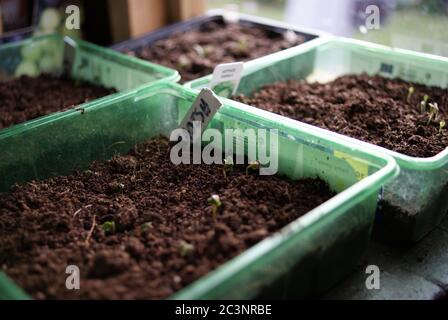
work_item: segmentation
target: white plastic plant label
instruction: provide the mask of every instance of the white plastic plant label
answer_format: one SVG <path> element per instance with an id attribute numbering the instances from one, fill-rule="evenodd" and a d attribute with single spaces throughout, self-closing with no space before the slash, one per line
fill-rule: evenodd
<path id="1" fill-rule="evenodd" d="M 226 24 L 236 24 L 238 23 L 240 19 L 239 10 L 239 6 L 236 4 L 228 4 L 224 6 L 223 19 Z"/>
<path id="2" fill-rule="evenodd" d="M 240 83 L 244 66 L 243 62 L 236 62 L 234 63 L 221 64 L 215 67 L 210 85 L 210 89 L 212 89 L 217 95 L 228 98 L 236 94 L 238 87 Z"/>
<path id="3" fill-rule="evenodd" d="M 76 50 L 76 43 L 75 41 L 68 37 L 64 37 L 64 41 L 63 62 L 63 75 L 68 76 L 72 75 L 71 74 L 72 68 L 74 64 L 75 60 Z"/>
<path id="4" fill-rule="evenodd" d="M 284 39 L 290 43 L 291 44 L 296 44 L 299 39 L 299 37 L 294 31 L 290 30 L 287 30 L 283 35 Z"/>
<path id="5" fill-rule="evenodd" d="M 204 88 L 199 94 L 184 118 L 180 124 L 180 128 L 186 130 L 189 134 L 192 142 L 195 135 L 193 135 L 195 126 L 198 122 L 201 126 L 202 133 L 207 127 L 209 123 L 222 105 L 221 101 L 220 101 L 210 89 Z"/>

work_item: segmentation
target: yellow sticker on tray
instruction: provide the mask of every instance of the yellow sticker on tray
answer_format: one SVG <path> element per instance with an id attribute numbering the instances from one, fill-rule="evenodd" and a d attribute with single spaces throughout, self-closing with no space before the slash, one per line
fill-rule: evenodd
<path id="1" fill-rule="evenodd" d="M 369 168 L 368 164 L 360 160 L 355 158 L 348 154 L 338 151 L 334 151 L 334 156 L 338 158 L 342 159 L 348 163 L 353 169 L 355 173 L 358 180 L 358 181 L 363 179 L 367 177 L 368 175 Z"/>

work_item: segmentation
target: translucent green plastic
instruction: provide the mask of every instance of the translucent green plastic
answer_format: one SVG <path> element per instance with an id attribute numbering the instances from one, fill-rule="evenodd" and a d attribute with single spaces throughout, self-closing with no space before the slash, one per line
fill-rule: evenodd
<path id="1" fill-rule="evenodd" d="M 290 79 L 305 79 L 311 82 L 327 82 L 345 74 L 357 74 L 365 72 L 372 75 L 378 74 L 385 77 L 399 77 L 405 80 L 432 86 L 448 88 L 448 58 L 429 55 L 348 39 L 324 38 L 314 40 L 292 49 L 247 63 L 238 93 L 249 95 L 267 84 Z M 448 210 L 448 148 L 432 158 L 417 158 L 408 156 L 338 134 L 331 133 L 339 141 L 349 141 L 368 146 L 374 153 L 383 153 L 393 156 L 401 168 L 399 177 L 384 187 L 384 200 L 400 209 L 407 214 L 397 217 L 383 215 L 381 209 L 377 215 L 376 236 L 386 241 L 395 242 L 417 241 L 439 224 Z M 191 82 L 184 86 L 199 89 L 208 85 L 212 77 L 208 76 Z M 282 117 L 283 122 L 294 123 L 297 127 L 320 132 L 324 130 Z M 254 109 L 255 113 L 269 117 L 266 113 Z"/>
<path id="2" fill-rule="evenodd" d="M 281 232 L 261 242 L 206 276 L 176 294 L 173 298 L 197 299 L 216 298 L 232 298 L 245 299 L 263 296 L 276 297 L 305 297 L 324 291 L 351 271 L 368 243 L 377 205 L 377 198 L 382 185 L 393 178 L 399 169 L 391 157 L 377 155 L 359 146 L 339 143 L 334 137 L 319 133 L 313 133 L 298 127 L 261 117 L 226 100 L 224 105 L 212 120 L 210 126 L 217 129 L 272 128 L 278 129 L 279 143 L 279 172 L 293 178 L 321 176 L 339 194 L 284 228 Z M 13 134 L 0 136 L 0 161 L 1 191 L 7 192 L 14 183 L 68 174 L 75 169 L 85 169 L 93 160 L 106 160 L 118 153 L 125 153 L 136 144 L 161 134 L 167 136 L 175 129 L 197 95 L 176 84 L 161 83 L 100 102 L 85 108 L 84 112 L 74 110 L 55 120 L 49 118 L 22 128 Z M 0 297 L 17 298 L 25 297 L 9 282 L 0 276 Z"/>
<path id="3" fill-rule="evenodd" d="M 74 79 L 78 79 L 109 88 L 114 88 L 120 92 L 135 89 L 142 85 L 162 81 L 168 81 L 177 82 L 180 78 L 178 72 L 171 69 L 134 58 L 79 40 L 70 39 L 75 45 L 75 57 L 68 74 Z M 61 75 L 63 71 L 64 37 L 57 35 L 49 35 L 30 38 L 26 40 L 0 46 L 0 82 L 24 74 L 31 76 L 36 76 L 42 73 Z M 10 130 L 20 130 L 21 126 L 37 121 L 42 121 L 43 117 L 19 125 L 0 130 L 0 134 Z M 63 111 L 46 116 L 54 118 L 62 115 Z M 92 102 L 76 106 L 81 108 L 89 106 Z"/>

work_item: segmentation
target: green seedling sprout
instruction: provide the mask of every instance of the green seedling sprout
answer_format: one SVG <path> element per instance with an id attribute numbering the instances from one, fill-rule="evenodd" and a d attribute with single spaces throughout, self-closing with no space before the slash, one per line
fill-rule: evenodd
<path id="1" fill-rule="evenodd" d="M 255 161 L 251 161 L 247 167 L 246 168 L 246 175 L 248 175 L 250 171 L 258 171 L 260 167 L 260 162 L 256 160 Z"/>
<path id="2" fill-rule="evenodd" d="M 442 133 L 442 130 L 446 127 L 446 123 L 445 120 L 441 120 L 443 121 L 440 121 L 439 133 Z"/>
<path id="3" fill-rule="evenodd" d="M 208 45 L 203 47 L 205 52 L 205 56 L 209 56 L 208 55 L 214 52 L 214 47 L 212 45 Z"/>
<path id="4" fill-rule="evenodd" d="M 233 169 L 234 164 L 233 159 L 233 157 L 229 156 L 225 159 L 224 160 L 223 172 L 224 178 L 228 179 L 227 178 L 227 173 L 231 172 Z"/>
<path id="5" fill-rule="evenodd" d="M 83 175 L 85 179 L 89 179 L 93 174 L 93 171 L 89 170 L 85 170 L 83 174 Z"/>
<path id="6" fill-rule="evenodd" d="M 102 229 L 103 229 L 105 233 L 109 234 L 111 233 L 115 233 L 116 228 L 115 223 L 114 221 L 106 221 L 106 222 L 102 224 Z"/>
<path id="7" fill-rule="evenodd" d="M 178 64 L 179 68 L 183 69 L 189 66 L 191 62 L 190 61 L 188 57 L 184 55 L 182 55 L 179 57 Z"/>
<path id="8" fill-rule="evenodd" d="M 414 87 L 410 86 L 412 87 L 409 87 L 408 91 L 407 100 L 408 104 L 410 102 L 411 98 L 415 91 Z"/>
<path id="9" fill-rule="evenodd" d="M 429 99 L 429 97 L 430 96 L 426 95 L 425 94 L 423 99 L 420 103 L 420 110 L 422 114 L 425 112 L 426 112 L 426 106 Z"/>
<path id="10" fill-rule="evenodd" d="M 181 256 L 183 257 L 191 255 L 194 252 L 195 248 L 193 245 L 185 241 L 181 240 L 179 243 L 179 251 Z"/>
<path id="11" fill-rule="evenodd" d="M 212 212 L 213 220 L 216 221 L 216 218 L 218 210 L 222 205 L 219 195 L 212 195 L 207 201 L 208 204 L 212 206 Z"/>
<path id="12" fill-rule="evenodd" d="M 147 230 L 153 227 L 153 226 L 152 222 L 146 222 L 142 224 L 141 227 L 142 230 Z"/>
<path id="13" fill-rule="evenodd" d="M 118 193 L 123 191 L 125 189 L 125 185 L 122 183 L 117 182 L 113 182 L 108 185 L 110 191 L 114 193 Z"/>
<path id="14" fill-rule="evenodd" d="M 429 118 L 427 124 L 428 125 L 434 120 L 436 119 L 439 112 L 438 104 L 436 103 L 429 103 Z"/>
<path id="15" fill-rule="evenodd" d="M 245 39 L 241 39 L 238 44 L 238 49 L 241 51 L 245 51 L 247 48 L 247 44 Z"/>
<path id="16" fill-rule="evenodd" d="M 193 47 L 193 48 L 198 55 L 203 58 L 207 57 L 206 56 L 206 52 L 204 48 L 200 45 L 199 44 L 195 44 Z"/>

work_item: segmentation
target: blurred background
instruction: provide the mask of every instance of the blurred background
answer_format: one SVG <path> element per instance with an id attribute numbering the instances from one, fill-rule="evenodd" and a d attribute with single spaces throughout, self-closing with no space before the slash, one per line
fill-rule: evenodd
<path id="1" fill-rule="evenodd" d="M 233 4 L 242 12 L 275 19 L 301 26 L 313 28 L 340 36 L 344 36 L 412 50 L 448 56 L 448 0 L 311 0 L 242 0 L 238 1 L 232 0 L 207 0 L 208 8 L 222 8 Z M 366 18 L 365 9 L 369 5 L 377 5 L 380 9 L 381 28 L 377 30 L 368 30 L 363 26 Z"/>
<path id="2" fill-rule="evenodd" d="M 299 26 L 311 28 L 341 36 L 349 37 L 412 50 L 440 55 L 448 56 L 448 0 L 234 0 L 97 0 L 93 1 L 75 0 L 0 0 L 0 43 L 12 41 L 35 34 L 58 32 L 72 36 L 79 37 L 101 45 L 108 45 L 149 32 L 174 22 L 191 18 L 202 14 L 211 9 L 221 8 L 278 20 Z M 76 4 L 81 8 L 82 30 L 67 30 L 63 25 L 53 21 L 61 21 L 60 17 L 65 13 L 61 10 L 69 4 Z M 376 5 L 380 10 L 380 29 L 365 28 L 366 7 L 370 5 Z"/>

